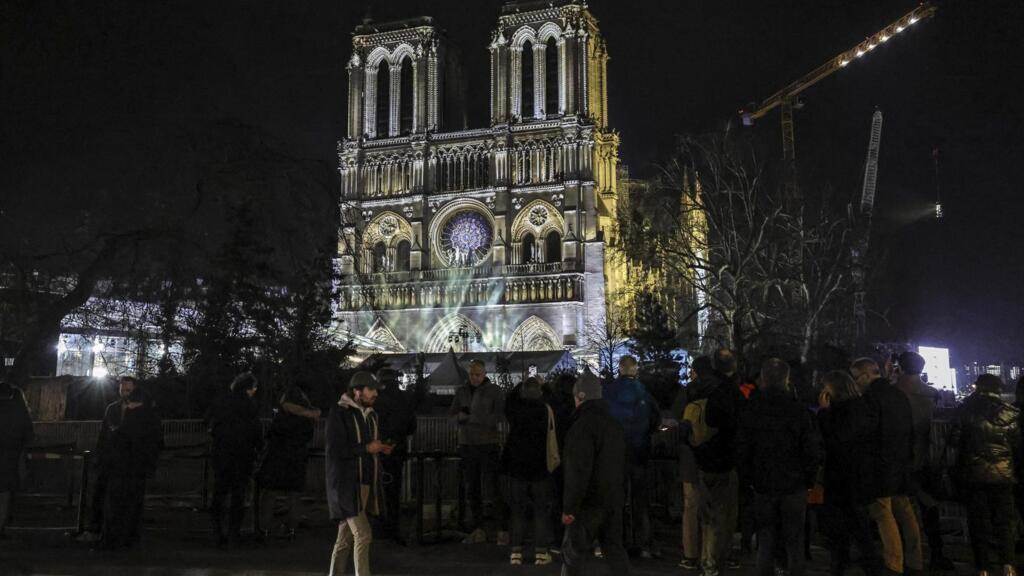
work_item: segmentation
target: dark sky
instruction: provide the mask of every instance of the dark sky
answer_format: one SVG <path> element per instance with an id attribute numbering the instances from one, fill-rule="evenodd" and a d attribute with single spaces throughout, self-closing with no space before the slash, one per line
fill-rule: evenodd
<path id="1" fill-rule="evenodd" d="M 88 202 L 96 187 L 83 185 L 80 168 L 63 170 L 76 159 L 92 168 L 88 181 L 103 181 L 112 173 L 152 165 L 174 172 L 165 159 L 166 134 L 182 126 L 230 120 L 257 128 L 296 156 L 334 164 L 336 140 L 345 133 L 346 61 L 351 51 L 351 31 L 367 12 L 368 0 L 169 2 L 43 0 L 0 3 L 0 101 L 3 168 L 1 196 L 39 197 L 41 223 Z M 1024 206 L 1022 97 L 1012 86 L 1024 72 L 1024 3 L 1014 0 L 940 2 L 939 13 L 804 94 L 805 107 L 795 116 L 799 170 L 827 179 L 838 190 L 855 194 L 860 188 L 871 115 L 877 105 L 885 114 L 877 198 L 876 243 L 887 256 L 876 307 L 889 309 L 896 335 L 924 343 L 950 346 L 959 360 L 1024 359 L 1024 226 L 1019 225 Z M 914 7 L 911 1 L 830 0 L 772 1 L 707 0 L 632 2 L 597 0 L 590 3 L 608 43 L 611 123 L 622 135 L 621 158 L 640 175 L 670 152 L 675 133 L 720 129 L 746 103 L 765 96 Z M 376 2 L 372 12 L 377 21 L 430 14 L 462 48 L 468 78 L 471 124 L 485 126 L 488 112 L 487 47 L 501 1 Z M 939 184 L 946 216 L 941 222 L 928 217 L 937 190 L 931 152 L 937 146 L 940 160 Z M 779 139 L 777 112 L 752 129 L 767 139 Z"/>

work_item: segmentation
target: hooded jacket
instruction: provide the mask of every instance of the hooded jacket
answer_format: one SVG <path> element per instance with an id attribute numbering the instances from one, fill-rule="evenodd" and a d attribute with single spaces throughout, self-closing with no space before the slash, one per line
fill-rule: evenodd
<path id="1" fill-rule="evenodd" d="M 363 408 L 345 393 L 336 405 L 332 407 L 326 423 L 325 436 L 325 458 L 326 492 L 330 517 L 334 521 L 341 521 L 357 516 L 364 510 L 361 499 L 361 486 L 366 485 L 370 487 L 370 495 L 366 508 L 367 513 L 376 514 L 380 511 L 380 471 L 378 455 L 366 453 L 367 445 L 373 440 L 379 440 L 379 428 L 377 415 L 372 408 Z"/>
<path id="2" fill-rule="evenodd" d="M 957 409 L 950 438 L 951 445 L 957 448 L 957 477 L 962 481 L 969 484 L 1012 484 L 1016 482 L 1014 474 L 1014 460 L 1020 449 L 1020 432 L 1018 426 L 1019 411 L 1014 407 L 1002 401 L 998 395 L 984 392 L 975 392 Z"/>

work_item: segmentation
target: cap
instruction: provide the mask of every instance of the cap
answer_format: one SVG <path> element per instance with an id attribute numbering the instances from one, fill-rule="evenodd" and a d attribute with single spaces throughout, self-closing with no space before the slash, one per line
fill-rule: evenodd
<path id="1" fill-rule="evenodd" d="M 359 371 L 354 373 L 350 379 L 348 386 L 348 390 L 360 389 L 367 387 L 377 389 L 378 385 L 377 381 L 372 374 L 366 371 Z"/>
<path id="2" fill-rule="evenodd" d="M 577 379 L 573 387 L 573 395 L 575 399 L 582 401 L 600 399 L 602 396 L 602 388 L 600 380 L 591 372 L 585 370 Z"/>

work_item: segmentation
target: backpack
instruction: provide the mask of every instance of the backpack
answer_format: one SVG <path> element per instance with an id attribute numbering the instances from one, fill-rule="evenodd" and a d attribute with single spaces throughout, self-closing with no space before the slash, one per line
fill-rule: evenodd
<path id="1" fill-rule="evenodd" d="M 690 423 L 691 427 L 691 432 L 689 441 L 690 447 L 697 447 L 703 444 L 711 438 L 718 432 L 717 428 L 709 427 L 706 421 L 706 411 L 708 399 L 704 398 L 694 401 L 688 402 L 685 407 L 682 420 Z"/>

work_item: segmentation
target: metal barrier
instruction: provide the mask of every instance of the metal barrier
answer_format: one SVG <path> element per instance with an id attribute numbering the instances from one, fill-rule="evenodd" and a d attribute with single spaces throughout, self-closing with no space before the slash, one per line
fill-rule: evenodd
<path id="1" fill-rule="evenodd" d="M 35 443 L 29 451 L 30 475 L 20 498 L 38 499 L 57 503 L 75 517 L 62 518 L 60 527 L 82 530 L 88 501 L 88 490 L 95 473 L 89 463 L 100 429 L 100 421 L 63 421 L 35 423 Z M 461 519 L 463 500 L 458 465 L 456 424 L 451 418 L 440 416 L 419 416 L 417 435 L 412 438 L 403 476 L 402 496 L 403 504 L 414 504 L 416 509 L 416 542 L 423 542 L 425 534 L 425 513 L 432 506 L 435 538 L 440 538 L 444 525 L 445 506 L 454 507 L 456 519 Z M 207 509 L 212 481 L 209 462 L 209 434 L 203 420 L 164 420 L 163 424 L 165 447 L 154 475 L 147 484 L 147 497 L 195 500 L 198 509 Z M 653 458 L 650 472 L 652 507 L 662 507 L 668 517 L 677 517 L 682 505 L 677 476 L 677 460 L 669 458 Z M 317 499 L 324 499 L 324 437 L 325 419 L 316 422 L 308 463 L 306 495 Z M 945 524 L 958 524 L 959 532 L 966 539 L 965 510 L 956 502 L 943 502 L 939 510 Z M 948 437 L 949 423 L 937 420 L 933 427 L 932 458 L 936 461 L 944 457 L 948 460 L 944 439 Z M 662 442 L 672 443 L 674 430 L 663 433 Z M 505 430 L 502 426 L 501 435 L 504 442 Z"/>

